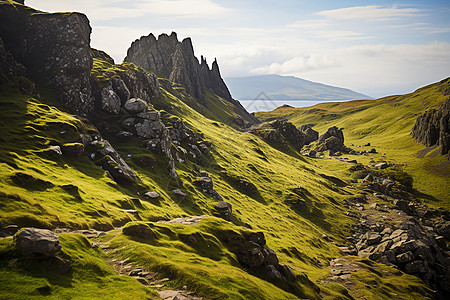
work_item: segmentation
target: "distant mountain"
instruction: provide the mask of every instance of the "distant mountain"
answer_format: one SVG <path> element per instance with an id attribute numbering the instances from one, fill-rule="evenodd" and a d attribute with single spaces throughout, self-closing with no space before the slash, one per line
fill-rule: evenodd
<path id="1" fill-rule="evenodd" d="M 326 101 L 337 100 L 352 100 L 373 99 L 372 97 L 353 91 L 349 89 L 336 87 L 319 83 L 313 82 L 292 76 L 270 75 L 259 75 L 261 76 L 239 77 L 224 78 L 233 97 L 239 100 L 247 100 L 263 98 L 265 94 L 273 100 L 322 100 Z"/>

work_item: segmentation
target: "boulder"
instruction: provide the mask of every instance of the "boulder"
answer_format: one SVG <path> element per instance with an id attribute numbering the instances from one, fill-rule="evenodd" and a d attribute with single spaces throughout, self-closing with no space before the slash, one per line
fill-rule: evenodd
<path id="1" fill-rule="evenodd" d="M 159 197 L 160 197 L 159 193 L 155 192 L 146 192 L 144 195 L 149 198 L 154 199 L 158 198 Z"/>
<path id="2" fill-rule="evenodd" d="M 125 235 L 138 238 L 147 239 L 153 238 L 157 236 L 156 235 L 151 228 L 147 225 L 143 223 L 135 222 L 130 222 L 123 227 L 122 232 Z"/>
<path id="3" fill-rule="evenodd" d="M 275 121 L 263 123 L 258 126 L 254 127 L 250 132 L 259 136 L 260 136 L 269 142 L 275 145 L 283 145 L 286 147 L 292 146 L 296 150 L 300 151 L 305 144 L 305 135 L 291 123 L 285 120 L 275 120 Z"/>
<path id="4" fill-rule="evenodd" d="M 334 136 L 331 136 L 325 140 L 324 141 L 319 143 L 317 150 L 317 151 L 322 152 L 322 151 L 331 150 L 334 152 L 343 151 L 344 149 L 344 145 L 342 141 L 338 138 Z"/>
<path id="5" fill-rule="evenodd" d="M 275 281 L 281 281 L 285 278 L 283 276 L 277 269 L 274 265 L 267 265 L 266 268 L 266 273 L 269 278 Z"/>
<path id="6" fill-rule="evenodd" d="M 285 278 L 289 281 L 294 282 L 296 278 L 295 274 L 294 273 L 291 268 L 287 265 L 282 265 L 284 266 L 280 266 L 281 272 Z"/>
<path id="7" fill-rule="evenodd" d="M 228 221 L 231 221 L 232 215 L 232 206 L 230 203 L 223 201 L 221 201 L 215 205 L 215 209 L 218 213 L 220 217 Z"/>
<path id="8" fill-rule="evenodd" d="M 59 251 L 62 247 L 56 234 L 49 230 L 44 229 L 32 228 L 24 228 L 18 232 L 14 235 L 14 239 L 20 251 L 24 256 L 28 256 L 40 258 L 46 258 L 52 256 Z"/>
<path id="9" fill-rule="evenodd" d="M 264 256 L 264 263 L 267 265 L 278 265 L 278 258 L 275 251 L 271 249 L 268 248 L 264 248 L 263 247 L 262 252 Z"/>
<path id="10" fill-rule="evenodd" d="M 115 92 L 112 87 L 112 83 L 109 83 L 105 86 L 100 87 L 100 86 L 95 80 L 91 80 L 92 92 L 96 100 L 96 108 L 98 111 L 102 111 L 108 114 L 114 115 L 118 115 L 120 110 L 121 105 L 121 101 L 119 97 Z"/>
<path id="11" fill-rule="evenodd" d="M 389 165 L 385 162 L 380 163 L 376 164 L 373 166 L 378 169 L 384 169 L 388 168 Z"/>
<path id="12" fill-rule="evenodd" d="M 196 181 L 198 185 L 199 185 L 201 189 L 207 192 L 208 191 L 213 190 L 213 182 L 211 178 L 209 177 L 201 177 Z"/>
<path id="13" fill-rule="evenodd" d="M 50 146 L 49 145 L 48 150 L 51 152 L 55 153 L 59 155 L 62 155 L 61 147 L 56 145 L 52 145 L 54 146 Z"/>
<path id="14" fill-rule="evenodd" d="M 66 155 L 73 157 L 80 157 L 83 155 L 85 147 L 84 146 L 82 143 L 65 143 L 61 148 L 63 154 Z"/>
<path id="15" fill-rule="evenodd" d="M 335 137 L 336 138 L 343 144 L 344 144 L 344 136 L 342 130 L 343 129 L 339 129 L 335 126 L 331 127 L 324 133 L 324 134 L 319 137 L 319 139 L 318 143 L 323 143 L 328 139 L 331 137 Z"/>
<path id="16" fill-rule="evenodd" d="M 119 98 L 121 102 L 121 105 L 123 105 L 129 100 L 131 95 L 129 90 L 128 88 L 122 79 L 118 77 L 113 77 L 111 80 L 112 88 L 113 90 Z"/>
<path id="17" fill-rule="evenodd" d="M 144 100 L 137 98 L 131 98 L 124 104 L 124 108 L 131 114 L 138 114 L 143 112 L 147 109 L 148 105 Z"/>
<path id="18" fill-rule="evenodd" d="M 120 184 L 130 184 L 134 183 L 140 179 L 136 174 L 120 156 L 107 140 L 100 139 L 102 140 L 97 140 L 90 143 L 90 148 L 97 149 L 94 154 L 94 159 L 100 158 L 96 163 L 101 165 L 103 169 L 109 173 L 114 179 L 114 180 Z"/>

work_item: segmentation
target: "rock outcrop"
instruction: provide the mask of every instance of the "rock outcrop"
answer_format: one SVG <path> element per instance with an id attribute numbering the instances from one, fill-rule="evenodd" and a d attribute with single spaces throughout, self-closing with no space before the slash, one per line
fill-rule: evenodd
<path id="1" fill-rule="evenodd" d="M 343 131 L 335 126 L 328 128 L 327 132 L 320 136 L 318 142 L 318 146 L 317 150 L 321 152 L 322 151 L 330 150 L 336 152 L 345 150 L 344 141 Z"/>
<path id="2" fill-rule="evenodd" d="M 426 111 L 418 116 L 415 124 L 411 132 L 412 137 L 428 147 L 436 145 L 441 147 L 441 154 L 448 154 L 450 149 L 450 98 L 447 98 L 446 101 L 441 104 L 438 110 L 432 109 Z"/>
<path id="3" fill-rule="evenodd" d="M 170 35 L 162 34 L 157 38 L 152 34 L 143 37 L 133 42 L 131 46 L 128 50 L 124 61 L 132 63 L 160 77 L 168 79 L 173 84 L 183 86 L 186 92 L 198 100 L 198 102 L 209 109 L 209 104 L 205 97 L 207 90 L 211 90 L 218 96 L 233 104 L 232 112 L 236 114 L 233 124 L 243 127 L 245 122 L 253 124 L 258 123 L 257 119 L 246 111 L 239 102 L 233 99 L 226 85 L 221 76 L 217 60 L 214 60 L 210 69 L 205 58 L 202 55 L 200 62 L 194 54 L 191 38 L 186 38 L 180 42 L 177 37 L 176 33 L 172 32 Z"/>
<path id="4" fill-rule="evenodd" d="M 16 62 L 14 58 L 6 49 L 2 39 L 0 37 L 0 84 L 7 82 L 15 77 L 24 75 L 25 71 L 24 67 Z"/>
<path id="5" fill-rule="evenodd" d="M 317 140 L 318 140 L 319 136 L 318 132 L 312 129 L 311 126 L 307 125 L 303 125 L 298 129 L 304 134 L 305 138 L 305 145 L 307 145 Z"/>
<path id="6" fill-rule="evenodd" d="M 9 2 L 1 3 L 0 12 L 0 35 L 4 42 L 7 50 L 11 52 L 15 59 L 26 67 L 28 76 L 55 88 L 59 91 L 61 100 L 72 112 L 84 116 L 90 115 L 94 107 L 94 102 L 91 96 L 91 88 L 89 82 L 89 77 L 92 66 L 92 57 L 90 49 L 90 37 L 91 29 L 88 19 L 84 14 L 76 13 L 54 13 L 50 14 L 36 11 L 22 5 L 13 5 Z"/>
<path id="7" fill-rule="evenodd" d="M 157 40 L 153 34 L 142 37 L 134 42 L 128 50 L 125 62 L 131 62 L 162 77 L 167 78 L 171 81 L 183 85 L 188 93 L 199 99 L 202 98 L 206 88 L 210 88 L 219 96 L 228 100 L 232 99 L 228 89 L 220 75 L 219 67 L 215 59 L 210 70 L 205 59 L 201 56 L 201 62 L 195 57 L 191 39 L 187 37 L 179 43 L 176 33 L 172 32 L 172 35 L 161 34 Z"/>
<path id="8" fill-rule="evenodd" d="M 252 133 L 260 136 L 266 140 L 270 143 L 277 145 L 291 146 L 299 152 L 305 144 L 305 135 L 291 123 L 285 120 L 275 120 L 275 121 L 264 123 L 252 128 L 250 131 Z"/>

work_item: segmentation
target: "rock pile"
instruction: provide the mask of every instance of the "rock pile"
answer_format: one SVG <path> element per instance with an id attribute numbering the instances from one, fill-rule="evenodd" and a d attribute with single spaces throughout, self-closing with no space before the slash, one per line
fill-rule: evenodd
<path id="1" fill-rule="evenodd" d="M 364 215 L 354 227 L 356 233 L 346 239 L 353 244 L 349 247 L 340 247 L 345 253 L 371 259 L 400 269 L 407 273 L 418 276 L 432 288 L 448 293 L 450 285 L 450 222 L 438 218 L 450 219 L 450 215 L 446 210 L 433 209 L 421 204 L 414 204 L 404 200 L 396 200 L 394 210 L 387 205 L 381 206 L 374 203 L 369 207 L 374 211 L 379 211 L 387 213 L 391 212 L 399 217 L 400 222 L 387 222 L 390 218 L 386 217 L 384 223 L 381 218 L 375 221 L 368 215 Z M 367 198 L 363 195 L 357 199 L 364 203 Z M 361 205 L 353 205 L 352 209 L 362 210 Z M 409 214 L 415 216 L 406 216 L 405 211 Z M 350 202 L 355 204 L 357 201 Z"/>
<path id="2" fill-rule="evenodd" d="M 256 232 L 245 235 L 236 235 L 234 238 L 232 250 L 236 255 L 241 265 L 248 269 L 250 272 L 255 269 L 264 270 L 266 276 L 272 280 L 277 282 L 290 281 L 295 281 L 295 275 L 288 265 L 280 265 L 275 251 L 266 247 L 266 240 L 263 232 Z"/>

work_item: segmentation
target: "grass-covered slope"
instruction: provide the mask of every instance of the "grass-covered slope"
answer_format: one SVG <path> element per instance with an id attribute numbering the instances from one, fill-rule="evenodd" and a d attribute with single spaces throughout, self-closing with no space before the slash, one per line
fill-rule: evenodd
<path id="1" fill-rule="evenodd" d="M 438 154 L 438 149 L 429 152 L 425 151 L 426 155 L 422 157 L 417 153 L 426 147 L 414 140 L 410 135 L 411 130 L 419 113 L 428 109 L 437 108 L 449 96 L 448 91 L 450 84 L 450 79 L 445 79 L 440 82 L 421 88 L 410 94 L 388 97 L 373 101 L 353 101 L 338 103 L 324 103 L 306 108 L 295 108 L 284 106 L 270 112 L 261 112 L 257 114 L 260 119 L 285 118 L 297 125 L 310 124 L 322 135 L 330 126 L 343 127 L 346 145 L 362 146 L 371 142 L 371 146 L 362 149 L 376 148 L 379 153 L 374 159 L 385 159 L 397 164 L 404 164 L 404 170 L 412 176 L 414 181 L 414 188 L 430 196 L 429 200 L 436 205 L 450 208 L 450 190 L 444 187 L 450 186 L 450 165 L 446 156 Z M 367 157 L 357 156 L 358 161 L 367 164 L 374 156 Z"/>
<path id="2" fill-rule="evenodd" d="M 351 172 L 339 162 L 332 160 L 326 162 L 284 153 L 272 147 L 255 135 L 238 131 L 223 123 L 206 117 L 185 103 L 185 94 L 180 90 L 161 87 L 161 97 L 153 103 L 155 109 L 164 110 L 183 119 L 188 127 L 203 134 L 204 139 L 213 143 L 212 152 L 195 162 L 213 178 L 214 188 L 224 199 L 233 205 L 232 223 L 212 217 L 204 219 L 197 225 L 162 224 L 154 222 L 192 215 L 213 214 L 217 201 L 202 191 L 197 184 L 198 174 L 194 169 L 194 162 L 187 160 L 176 165 L 178 179 L 171 178 L 168 173 L 166 157 L 146 150 L 136 137 L 124 143 L 113 136 L 120 120 L 108 130 L 101 133 L 125 159 L 141 179 L 140 184 L 124 187 L 116 184 L 87 156 L 75 157 L 67 154 L 59 155 L 48 148 L 77 142 L 81 133 L 97 134 L 97 130 L 87 121 L 65 112 L 50 91 L 40 89 L 42 98 L 23 93 L 23 78 L 0 86 L 0 120 L 2 129 L 0 151 L 0 227 L 12 224 L 50 228 L 56 227 L 110 229 L 124 226 L 129 220 L 149 222 L 157 236 L 152 240 L 142 240 L 125 237 L 118 229 L 96 241 L 111 248 L 109 253 L 90 248 L 85 238 L 74 234 L 60 234 L 63 250 L 58 255 L 73 262 L 71 271 L 62 277 L 57 277 L 45 261 L 23 260 L 17 253 L 10 238 L 1 240 L 0 276 L 1 286 L 11 286 L 9 294 L 1 293 L 7 298 L 28 298 L 46 293 L 56 298 L 64 298 L 72 289 L 74 298 L 82 298 L 87 289 L 92 289 L 92 295 L 102 295 L 106 298 L 139 298 L 152 297 L 152 291 L 139 285 L 137 281 L 118 277 L 106 263 L 106 258 L 129 259 L 134 263 L 170 278 L 174 287 L 186 286 L 200 295 L 212 299 L 277 299 L 316 298 L 327 296 L 344 299 L 351 299 L 344 287 L 334 284 L 319 284 L 321 291 L 312 283 L 329 274 L 328 265 L 330 260 L 343 254 L 337 247 L 321 238 L 324 233 L 339 242 L 350 233 L 351 218 L 345 215 L 344 199 L 358 192 L 351 184 Z M 289 264 L 296 275 L 296 281 L 291 285 L 273 283 L 259 273 L 249 274 L 238 262 L 229 238 L 248 230 L 245 224 L 265 234 L 268 247 L 276 251 L 280 264 Z M 408 290 L 405 286 L 412 285 L 428 296 L 429 291 L 421 284 L 400 273 L 395 287 L 385 287 L 408 299 Z M 360 276 L 353 280 L 362 286 L 374 279 L 370 276 Z M 152 200 L 142 195 L 148 191 L 156 191 L 162 196 Z M 183 190 L 188 197 L 180 198 L 170 191 L 176 188 Z M 195 236 L 197 243 L 189 245 L 186 236 Z M 19 283 L 27 283 L 27 289 L 18 288 Z M 128 209 L 138 210 L 138 214 L 128 213 Z M 371 270 L 377 271 L 381 266 L 374 265 Z"/>
<path id="3" fill-rule="evenodd" d="M 44 260 L 37 260 L 33 258 L 22 258 L 15 246 L 12 238 L 0 239 L 0 282 L 2 286 L 0 294 L 0 299 L 38 299 L 42 298 L 51 299 L 158 299 L 157 293 L 145 287 L 133 279 L 125 276 L 119 276 L 105 260 L 99 249 L 91 249 L 91 243 L 85 237 L 79 234 L 72 234 L 64 233 L 59 235 L 59 239 L 63 247 L 59 255 L 62 259 L 68 259 L 72 264 L 71 268 L 66 274 L 61 274 L 59 261 L 55 258 Z"/>

